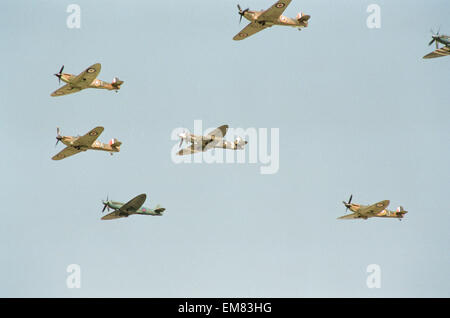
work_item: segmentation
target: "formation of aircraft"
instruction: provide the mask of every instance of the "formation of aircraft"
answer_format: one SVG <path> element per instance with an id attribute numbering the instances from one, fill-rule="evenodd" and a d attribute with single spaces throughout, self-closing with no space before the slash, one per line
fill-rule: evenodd
<path id="1" fill-rule="evenodd" d="M 248 8 L 243 10 L 241 9 L 240 5 L 237 5 L 241 21 L 243 17 L 251 22 L 235 36 L 234 35 L 233 40 L 242 40 L 256 33 L 274 25 L 296 27 L 299 31 L 300 29 L 308 26 L 309 15 L 306 15 L 301 12 L 294 18 L 290 18 L 282 15 L 286 8 L 291 2 L 291 0 L 279 0 L 267 10 L 257 11 L 253 11 Z"/>
<path id="2" fill-rule="evenodd" d="M 120 218 L 125 217 L 136 214 L 139 215 L 144 215 L 161 216 L 166 209 L 158 205 L 153 209 L 142 207 L 146 199 L 146 194 L 140 194 L 126 203 L 119 202 L 107 200 L 102 202 L 104 206 L 102 212 L 102 213 L 106 210 L 113 209 L 114 211 L 106 215 L 101 218 L 103 220 L 108 220 Z"/>
<path id="3" fill-rule="evenodd" d="M 120 150 L 121 142 L 114 138 L 110 140 L 108 144 L 97 141 L 97 139 L 103 131 L 104 127 L 98 126 L 82 136 L 61 136 L 59 127 L 57 130 L 57 141 L 55 146 L 61 141 L 67 147 L 51 158 L 54 160 L 61 160 L 78 153 L 82 151 L 93 150 L 99 150 L 109 152 L 111 155 L 115 152 L 119 152 Z"/>
<path id="4" fill-rule="evenodd" d="M 52 93 L 51 96 L 61 96 L 78 92 L 84 89 L 88 88 L 92 88 L 112 90 L 118 91 L 123 83 L 118 77 L 114 77 L 111 83 L 105 82 L 101 80 L 97 79 L 101 69 L 101 63 L 97 63 L 87 68 L 85 71 L 84 71 L 78 75 L 63 73 L 64 68 L 64 64 L 58 73 L 54 74 L 58 79 L 60 84 L 61 80 L 67 84 Z"/>
<path id="5" fill-rule="evenodd" d="M 243 10 L 237 4 L 241 21 L 243 17 L 251 22 L 235 36 L 232 40 L 242 40 L 258 32 L 275 25 L 295 27 L 299 30 L 308 26 L 310 16 L 300 12 L 295 18 L 283 17 L 283 13 L 292 0 L 279 0 L 267 10 L 253 11 L 248 8 Z M 63 73 L 64 64 L 58 73 L 54 74 L 58 79 L 59 83 L 63 81 L 67 84 L 53 92 L 50 96 L 61 96 L 77 92 L 87 88 L 105 89 L 118 91 L 124 82 L 114 77 L 111 83 L 97 79 L 101 69 L 101 63 L 96 63 L 78 75 Z M 185 142 L 191 145 L 181 150 L 176 155 L 186 155 L 206 151 L 213 148 L 219 148 L 235 150 L 243 150 L 248 142 L 238 136 L 235 141 L 228 141 L 224 139 L 228 129 L 228 125 L 222 125 L 204 136 L 200 136 L 185 132 L 179 134 L 180 140 L 179 148 Z M 83 136 L 61 136 L 59 127 L 57 130 L 56 145 L 61 141 L 67 147 L 51 158 L 55 160 L 60 160 L 76 154 L 82 151 L 93 150 L 99 150 L 108 152 L 112 154 L 120 151 L 121 142 L 113 138 L 107 145 L 96 140 L 105 128 L 100 126 L 93 129 Z M 102 202 L 103 206 L 102 213 L 110 209 L 114 210 L 100 219 L 108 220 L 126 217 L 136 214 L 158 216 L 163 215 L 165 208 L 158 205 L 153 209 L 142 207 L 146 199 L 146 194 L 140 194 L 126 203 L 108 200 Z M 338 219 L 366 219 L 374 217 L 396 218 L 401 220 L 407 212 L 401 206 L 395 211 L 387 210 L 390 200 L 386 200 L 370 205 L 363 205 L 352 203 L 352 194 L 347 202 L 343 201 L 345 208 L 353 213 L 339 217 Z M 436 50 L 424 56 L 423 58 L 432 58 L 450 55 L 450 37 L 445 35 L 439 35 L 439 31 L 433 35 L 429 45 L 436 43 Z M 438 43 L 444 44 L 440 49 Z"/>
<path id="6" fill-rule="evenodd" d="M 244 149 L 245 146 L 248 142 L 239 137 L 233 142 L 224 140 L 223 138 L 226 134 L 228 129 L 228 125 L 222 125 L 209 133 L 205 136 L 200 136 L 192 134 L 188 132 L 179 133 L 180 141 L 179 147 L 181 147 L 184 141 L 191 143 L 192 144 L 188 147 L 180 150 L 176 155 L 184 155 L 193 154 L 199 152 L 203 152 L 213 148 L 220 148 L 236 150 Z"/>
<path id="7" fill-rule="evenodd" d="M 386 209 L 390 202 L 389 200 L 384 200 L 374 204 L 370 205 L 363 205 L 351 203 L 352 195 L 351 195 L 348 202 L 343 201 L 347 211 L 349 209 L 354 213 L 348 214 L 340 217 L 337 219 L 360 219 L 358 218 L 366 219 L 374 217 L 395 218 L 401 220 L 407 212 L 403 208 L 402 206 L 398 207 L 396 211 L 391 211 Z"/>
<path id="8" fill-rule="evenodd" d="M 424 59 L 435 58 L 450 55 L 450 36 L 444 35 L 439 35 L 439 31 L 434 35 L 432 30 L 432 40 L 428 43 L 429 46 L 433 44 L 433 42 L 434 42 L 436 46 L 436 50 L 428 54 L 423 57 Z M 441 48 L 439 48 L 439 43 L 445 45 Z"/>

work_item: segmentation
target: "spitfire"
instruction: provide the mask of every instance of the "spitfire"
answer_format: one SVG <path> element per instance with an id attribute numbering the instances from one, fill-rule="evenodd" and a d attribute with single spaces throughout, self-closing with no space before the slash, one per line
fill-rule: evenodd
<path id="1" fill-rule="evenodd" d="M 348 202 L 342 201 L 346 208 L 346 212 L 349 208 L 353 213 L 339 217 L 338 219 L 359 219 L 357 218 L 367 219 L 373 217 L 380 217 L 397 218 L 400 222 L 406 212 L 402 206 L 398 207 L 396 211 L 391 211 L 386 209 L 390 202 L 389 200 L 385 200 L 371 205 L 363 205 L 351 203 L 352 199 L 352 195 L 351 195 Z"/>
<path id="2" fill-rule="evenodd" d="M 444 35 L 440 35 L 439 33 L 439 29 L 435 35 L 434 33 L 431 29 L 432 35 L 432 40 L 428 43 L 429 46 L 435 43 L 436 47 L 436 50 L 428 54 L 423 57 L 424 59 L 435 58 L 450 55 L 450 36 Z M 445 45 L 441 48 L 439 48 L 439 43 Z"/>
<path id="3" fill-rule="evenodd" d="M 213 148 L 220 148 L 236 150 L 243 149 L 248 142 L 239 137 L 233 142 L 227 141 L 222 138 L 226 135 L 228 129 L 228 125 L 222 125 L 209 133 L 205 136 L 199 136 L 185 132 L 179 134 L 180 140 L 179 148 L 181 147 L 184 141 L 192 143 L 189 147 L 180 150 L 176 155 L 183 155 L 192 154 L 198 152 L 203 152 Z"/>
<path id="4" fill-rule="evenodd" d="M 124 82 L 115 77 L 114 77 L 111 83 L 105 82 L 101 80 L 97 79 L 101 69 L 101 65 L 102 64 L 98 63 L 91 66 L 84 71 L 78 75 L 63 73 L 64 65 L 61 68 L 58 73 L 54 74 L 58 79 L 60 84 L 61 80 L 66 83 L 68 83 L 51 94 L 51 96 L 61 96 L 78 92 L 84 89 L 88 88 L 92 88 L 112 90 L 118 91 L 123 83 Z"/>
<path id="5" fill-rule="evenodd" d="M 54 160 L 60 160 L 76 154 L 82 151 L 91 150 L 98 150 L 110 152 L 111 156 L 115 152 L 119 152 L 120 150 L 121 142 L 114 138 L 107 144 L 102 143 L 96 140 L 100 135 L 103 132 L 104 128 L 99 126 L 89 131 L 86 135 L 76 137 L 72 136 L 61 136 L 59 127 L 57 130 L 57 141 L 55 147 L 60 141 L 67 146 L 67 147 L 51 158 Z"/>
<path id="6" fill-rule="evenodd" d="M 306 15 L 300 12 L 295 19 L 286 17 L 282 15 L 286 8 L 291 2 L 291 0 L 279 0 L 272 6 L 269 9 L 261 11 L 251 11 L 249 8 L 242 10 L 239 4 L 238 8 L 241 22 L 242 16 L 251 22 L 235 36 L 232 40 L 242 40 L 256 33 L 274 25 L 288 26 L 298 28 L 298 30 L 308 26 L 309 15 Z"/>
<path id="7" fill-rule="evenodd" d="M 158 205 L 153 209 L 142 207 L 146 199 L 146 194 L 140 194 L 126 203 L 119 202 L 107 200 L 102 202 L 103 206 L 104 206 L 102 212 L 112 209 L 115 211 L 106 215 L 101 218 L 103 220 L 108 220 L 120 218 L 129 216 L 135 214 L 144 215 L 161 216 L 166 209 Z"/>

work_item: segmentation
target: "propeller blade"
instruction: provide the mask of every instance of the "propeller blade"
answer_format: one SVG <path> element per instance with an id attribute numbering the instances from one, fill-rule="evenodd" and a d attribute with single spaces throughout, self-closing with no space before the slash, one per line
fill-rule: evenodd
<path id="1" fill-rule="evenodd" d="M 433 38 L 429 43 L 428 45 L 430 46 L 435 40 L 435 38 Z"/>
<path id="2" fill-rule="evenodd" d="M 348 204 L 350 204 L 352 199 L 352 193 L 349 199 Z"/>
<path id="3" fill-rule="evenodd" d="M 64 65 L 62 65 L 62 66 L 58 73 L 54 74 L 58 79 L 59 85 L 60 83 L 62 74 L 64 67 Z"/>
<path id="4" fill-rule="evenodd" d="M 440 48 L 438 47 L 438 43 L 439 42 L 435 41 L 436 47 L 436 49 Z"/>
<path id="5" fill-rule="evenodd" d="M 103 201 L 104 208 L 103 206 L 102 213 L 104 213 L 105 209 L 108 207 Z"/>

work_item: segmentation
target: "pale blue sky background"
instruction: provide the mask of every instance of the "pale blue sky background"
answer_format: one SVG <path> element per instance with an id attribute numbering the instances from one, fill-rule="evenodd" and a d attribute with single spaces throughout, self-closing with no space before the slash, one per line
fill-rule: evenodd
<path id="1" fill-rule="evenodd" d="M 3 71 L 0 75 L 1 147 L 0 296 L 7 297 L 234 297 L 450 297 L 449 177 L 450 57 L 422 61 L 422 56 L 434 49 L 427 46 L 431 27 L 449 35 L 449 1 L 293 1 L 284 14 L 294 17 L 300 10 L 311 15 L 310 27 L 300 32 L 290 28 L 274 27 L 238 43 L 231 39 L 245 24 L 239 22 L 235 1 L 6 1 L 0 2 Z M 171 132 L 176 127 L 192 128 L 195 119 L 202 119 L 206 128 L 228 123 L 231 127 L 280 128 L 280 171 L 274 175 L 261 175 L 256 164 L 175 164 L 170 160 Z M 63 147 L 54 147 L 57 125 L 68 135 L 83 134 L 97 125 L 105 126 L 101 141 L 116 137 L 123 142 L 122 152 L 113 156 L 100 152 L 88 152 L 57 163 L 49 159 Z M 100 79 L 110 81 L 116 75 L 125 81 L 120 93 L 92 89 L 57 99 L 48 95 L 59 86 L 53 74 L 65 63 L 65 72 L 78 73 L 95 62 L 103 63 Z M 136 216 L 111 222 L 101 222 L 101 200 L 109 197 L 123 202 L 140 193 L 148 193 L 147 206 L 160 203 L 168 209 L 163 217 Z M 389 198 L 393 209 L 402 204 L 409 212 L 401 223 L 396 220 L 339 221 L 335 219 L 346 212 L 341 202 L 353 193 L 355 202 L 366 204 Z M 371 2 L 381 5 L 382 27 L 378 30 L 366 28 L 366 8 Z M 66 28 L 66 6 L 78 2 L 82 11 L 81 30 Z M 382 289 L 366 288 L 366 266 L 373 263 L 381 265 Z M 81 289 L 66 288 L 66 267 L 73 263 L 81 265 Z M 248 0 L 239 2 L 243 8 L 263 9 L 273 4 L 274 0 Z"/>

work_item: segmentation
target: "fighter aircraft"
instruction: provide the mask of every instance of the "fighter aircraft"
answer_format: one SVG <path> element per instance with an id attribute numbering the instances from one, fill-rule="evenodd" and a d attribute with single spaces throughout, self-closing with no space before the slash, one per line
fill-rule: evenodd
<path id="1" fill-rule="evenodd" d="M 440 57 L 450 55 L 450 36 L 444 35 L 439 35 L 439 31 L 435 34 L 433 34 L 434 32 L 432 31 L 432 39 L 429 43 L 429 47 L 434 41 L 436 45 L 436 50 L 428 54 L 423 57 L 425 59 Z M 442 48 L 439 48 L 438 42 L 444 45 Z"/>
<path id="2" fill-rule="evenodd" d="M 103 220 L 109 220 L 118 218 L 127 217 L 134 214 L 144 215 L 161 216 L 165 209 L 158 205 L 153 209 L 147 208 L 142 206 L 146 199 L 146 194 L 140 194 L 128 202 L 124 204 L 120 202 L 113 201 L 107 200 L 102 202 L 104 206 L 102 212 L 102 213 L 107 209 L 112 209 L 115 211 L 106 215 L 101 218 Z"/>
<path id="3" fill-rule="evenodd" d="M 84 89 L 89 88 L 94 88 L 112 90 L 118 91 L 123 83 L 118 77 L 113 77 L 112 83 L 108 83 L 101 80 L 97 79 L 101 69 L 101 65 L 102 64 L 98 63 L 91 66 L 84 71 L 78 75 L 63 73 L 64 65 L 63 65 L 58 73 L 54 74 L 58 79 L 60 84 L 61 80 L 67 83 L 66 85 L 53 92 L 50 96 L 60 96 L 78 92 Z"/>
<path id="4" fill-rule="evenodd" d="M 192 154 L 198 152 L 203 152 L 210 149 L 215 148 L 219 148 L 230 149 L 234 150 L 243 149 L 248 142 L 239 137 L 238 136 L 234 142 L 227 141 L 223 139 L 228 129 L 228 125 L 222 125 L 209 133 L 205 136 L 199 136 L 185 132 L 179 134 L 180 140 L 179 148 L 181 147 L 184 141 L 192 143 L 189 147 L 180 150 L 176 155 L 183 155 Z"/>
<path id="5" fill-rule="evenodd" d="M 232 39 L 235 40 L 242 40 L 258 32 L 274 25 L 288 26 L 298 28 L 298 30 L 308 26 L 308 20 L 310 19 L 310 15 L 306 15 L 300 12 L 295 19 L 283 16 L 282 14 L 291 2 L 291 0 L 278 0 L 273 6 L 266 10 L 258 11 L 252 11 L 248 8 L 244 10 L 241 9 L 240 5 L 237 5 L 241 21 L 243 17 L 251 22 Z"/>
<path id="6" fill-rule="evenodd" d="M 51 158 L 54 160 L 60 160 L 68 157 L 78 153 L 82 151 L 91 150 L 100 150 L 110 152 L 111 156 L 115 152 L 119 152 L 120 150 L 121 142 L 114 138 L 110 140 L 108 144 L 102 143 L 96 140 L 103 131 L 105 129 L 100 126 L 93 129 L 83 136 L 61 136 L 59 127 L 57 130 L 57 141 L 55 147 L 60 141 L 67 146 L 67 147 Z"/>
<path id="7" fill-rule="evenodd" d="M 346 207 L 346 212 L 349 208 L 353 213 L 339 217 L 338 219 L 359 219 L 357 218 L 367 219 L 373 217 L 377 217 L 398 218 L 400 222 L 406 212 L 402 206 L 398 207 L 396 211 L 390 211 L 386 209 L 390 202 L 389 200 L 384 200 L 369 206 L 351 203 L 352 195 L 351 195 L 348 202 L 343 201 L 343 203 Z"/>

